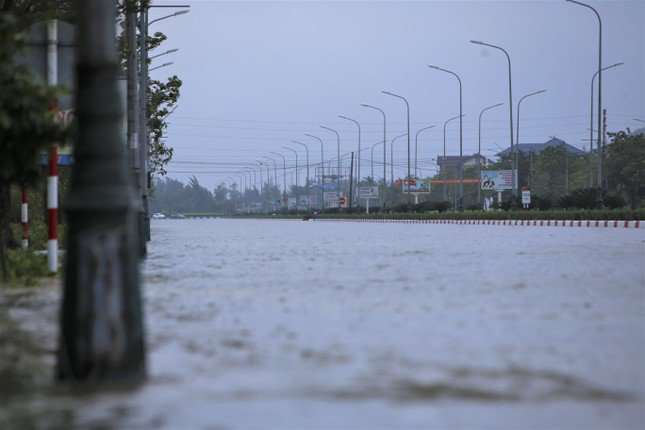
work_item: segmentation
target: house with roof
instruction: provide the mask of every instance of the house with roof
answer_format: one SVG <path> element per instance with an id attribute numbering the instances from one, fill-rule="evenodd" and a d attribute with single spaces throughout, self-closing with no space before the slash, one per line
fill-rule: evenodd
<path id="1" fill-rule="evenodd" d="M 515 149 L 521 153 L 528 154 L 533 152 L 537 155 L 543 150 L 549 147 L 564 147 L 569 154 L 576 155 L 583 155 L 585 152 L 571 145 L 560 139 L 554 137 L 542 144 L 531 143 L 517 144 Z M 497 154 L 499 157 L 510 156 L 512 153 L 511 148 L 507 148 Z"/>

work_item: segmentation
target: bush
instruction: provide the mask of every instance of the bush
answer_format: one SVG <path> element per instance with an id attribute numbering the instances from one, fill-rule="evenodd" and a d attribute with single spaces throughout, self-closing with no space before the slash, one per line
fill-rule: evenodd
<path id="1" fill-rule="evenodd" d="M 38 254 L 30 249 L 16 249 L 7 251 L 7 282 L 11 284 L 21 284 L 27 286 L 32 286 L 37 284 L 38 279 L 49 275 L 47 264 L 47 255 L 43 253 Z"/>

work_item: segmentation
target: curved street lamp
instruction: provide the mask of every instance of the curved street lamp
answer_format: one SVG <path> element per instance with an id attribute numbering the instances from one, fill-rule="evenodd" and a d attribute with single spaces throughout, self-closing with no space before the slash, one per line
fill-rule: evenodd
<path id="1" fill-rule="evenodd" d="M 274 152 L 271 152 L 271 154 L 281 157 L 283 160 L 283 191 L 284 195 L 287 195 L 286 180 L 286 159 L 282 154 Z"/>
<path id="2" fill-rule="evenodd" d="M 391 158 L 390 162 L 391 180 L 391 184 L 395 183 L 394 182 L 394 155 L 393 157 L 394 142 L 399 138 L 407 136 L 407 134 L 402 134 L 398 136 L 397 136 L 392 139 L 390 149 L 391 147 Z"/>
<path id="3" fill-rule="evenodd" d="M 361 104 L 361 106 L 379 111 L 383 117 L 383 141 L 384 145 L 383 152 L 383 186 L 386 187 L 386 167 L 387 163 L 386 158 L 386 141 L 387 143 L 386 134 L 386 117 L 385 112 L 381 109 L 372 105 L 366 104 Z M 385 201 L 382 203 L 385 204 Z"/>
<path id="4" fill-rule="evenodd" d="M 321 154 L 321 172 L 320 187 L 319 185 L 320 191 L 320 208 L 324 208 L 323 196 L 324 180 L 324 171 L 325 173 L 324 166 L 324 155 L 323 140 L 320 138 L 316 136 L 310 134 L 306 134 L 304 135 L 310 137 L 319 141 L 321 150 L 320 152 Z"/>
<path id="5" fill-rule="evenodd" d="M 500 50 L 506 55 L 508 62 L 509 93 L 509 119 L 510 135 L 511 151 L 514 155 L 513 136 L 513 116 L 512 85 L 511 61 L 510 57 L 507 51 L 502 48 L 498 46 L 486 43 L 479 41 L 471 40 L 471 43 L 479 45 L 486 46 Z M 517 209 L 517 202 L 515 198 L 516 193 L 514 191 L 512 202 L 512 209 Z M 515 180 L 515 174 L 513 174 L 513 187 L 516 192 L 517 184 Z M 514 166 L 512 170 L 516 170 L 518 166 Z"/>
<path id="6" fill-rule="evenodd" d="M 360 181 L 361 177 L 360 173 L 361 167 L 361 128 L 359 122 L 351 118 L 345 116 L 339 115 L 339 119 L 340 118 L 353 122 L 357 126 L 358 130 L 358 140 L 357 163 L 357 176 L 358 180 L 356 182 L 356 187 Z"/>
<path id="7" fill-rule="evenodd" d="M 594 74 L 591 81 L 591 90 L 590 125 L 590 143 L 589 162 L 590 171 L 589 184 L 589 188 L 593 188 L 593 174 L 592 157 L 591 157 L 593 146 L 593 102 L 594 98 L 593 94 L 594 84 L 595 77 L 598 76 L 599 72 L 622 65 L 625 62 L 619 62 L 607 67 L 601 69 Z M 600 148 L 598 153 L 601 153 Z M 597 185 L 600 187 L 601 185 Z"/>
<path id="8" fill-rule="evenodd" d="M 409 182 L 411 171 L 410 164 L 411 166 L 411 159 L 410 136 L 410 109 L 408 101 L 402 96 L 386 91 L 382 91 L 383 94 L 389 95 L 400 99 L 404 101 L 406 106 L 407 118 L 407 177 L 408 181 L 406 182 L 408 187 L 407 200 L 408 210 L 410 207 L 410 201 L 411 197 L 410 190 L 410 182 Z"/>
<path id="9" fill-rule="evenodd" d="M 420 129 L 421 130 L 418 130 L 415 136 L 415 177 L 418 177 L 418 172 L 417 174 L 418 166 L 417 168 L 418 162 L 418 136 L 422 131 L 435 127 L 434 123 L 433 125 L 428 126 Z"/>
<path id="10" fill-rule="evenodd" d="M 337 189 L 338 195 L 340 198 L 340 185 L 341 169 L 340 148 L 340 138 L 339 133 L 335 130 L 325 126 L 320 125 L 320 129 L 321 128 L 331 131 L 335 133 L 337 138 L 337 154 L 338 160 L 337 183 Z"/>
<path id="11" fill-rule="evenodd" d="M 449 122 L 464 116 L 465 115 L 459 115 L 454 117 L 453 117 L 445 121 L 443 129 L 443 149 L 444 165 L 446 162 L 446 127 Z M 444 200 L 448 199 L 447 198 L 447 184 L 445 176 L 445 171 L 444 174 Z"/>
<path id="12" fill-rule="evenodd" d="M 294 149 L 284 146 L 282 148 L 290 151 L 294 153 L 295 154 L 296 168 L 296 181 L 295 179 L 296 187 L 296 193 L 298 192 L 297 188 L 299 187 L 298 176 L 299 176 L 298 167 L 298 156 L 297 151 L 294 150 Z M 296 196 L 297 197 L 298 197 L 297 193 Z"/>
<path id="13" fill-rule="evenodd" d="M 457 78 L 459 85 L 459 98 L 460 128 L 460 149 L 459 154 L 460 158 L 459 169 L 460 180 L 459 197 L 458 209 L 460 212 L 463 211 L 463 126 L 462 121 L 463 115 L 462 107 L 463 103 L 462 94 L 462 83 L 460 78 L 455 72 L 432 65 L 428 65 L 429 68 L 441 71 L 452 75 Z"/>
<path id="14" fill-rule="evenodd" d="M 478 157 L 479 175 L 479 179 L 481 179 L 481 121 L 483 113 L 486 111 L 503 105 L 503 103 L 497 103 L 499 104 L 489 106 L 485 108 L 481 111 L 479 115 L 478 140 Z M 481 184 L 478 188 L 478 195 L 477 199 L 478 203 L 481 203 Z"/>
<path id="15" fill-rule="evenodd" d="M 597 17 L 599 26 L 598 58 L 598 99 L 597 122 L 598 161 L 597 166 L 597 178 L 598 186 L 596 192 L 596 209 L 600 209 L 603 207 L 602 188 L 602 168 L 601 145 L 602 130 L 601 126 L 602 114 L 601 116 L 602 108 L 602 85 L 602 23 L 601 18 L 596 9 L 589 5 L 575 0 L 566 0 L 567 1 L 591 9 Z M 592 141 L 589 145 L 593 145 Z"/>
<path id="16" fill-rule="evenodd" d="M 517 119 L 516 142 L 516 150 L 514 155 L 515 157 L 515 165 L 518 166 L 518 159 L 517 159 L 519 151 L 520 137 L 520 109 L 522 101 L 528 97 L 532 96 L 546 92 L 546 90 L 541 90 L 526 95 L 520 98 L 518 102 L 517 111 Z M 519 185 L 516 189 L 516 193 L 519 193 Z M 517 174 L 518 176 L 517 181 L 519 181 L 519 167 Z M 520 196 L 515 196 L 518 197 Z"/>

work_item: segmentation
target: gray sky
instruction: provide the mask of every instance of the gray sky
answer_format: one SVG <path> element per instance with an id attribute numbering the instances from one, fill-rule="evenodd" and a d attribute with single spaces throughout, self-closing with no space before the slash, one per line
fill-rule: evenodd
<path id="1" fill-rule="evenodd" d="M 357 150 L 357 126 L 337 117 L 341 114 L 358 120 L 363 128 L 363 147 L 382 141 L 382 118 L 378 112 L 359 106 L 365 102 L 382 108 L 387 114 L 388 148 L 392 138 L 406 132 L 405 103 L 380 92 L 384 89 L 406 97 L 410 103 L 412 146 L 417 129 L 436 123 L 436 128 L 421 133 L 419 140 L 419 164 L 425 174 L 433 174 L 435 157 L 443 152 L 443 123 L 459 113 L 458 82 L 453 76 L 427 68 L 429 63 L 457 72 L 463 81 L 464 154 L 477 153 L 478 117 L 483 107 L 503 102 L 504 106 L 485 112 L 482 124 L 482 155 L 492 155 L 488 148 L 509 147 L 509 126 L 507 62 L 503 52 L 469 43 L 472 38 L 501 46 L 509 52 L 512 60 L 514 128 L 518 98 L 541 88 L 548 91 L 522 102 L 520 143 L 541 143 L 555 136 L 577 147 L 588 148 L 590 113 L 590 83 L 598 64 L 598 22 L 592 10 L 564 1 L 307 1 L 275 2 L 155 0 L 154 4 L 192 4 L 190 13 L 152 24 L 151 31 L 163 31 L 168 37 L 164 49 L 179 48 L 179 52 L 156 59 L 154 65 L 173 60 L 174 65 L 151 72 L 152 78 L 161 79 L 175 73 L 184 81 L 179 107 L 169 119 L 168 142 L 175 150 L 174 162 L 169 166 L 169 176 L 185 181 L 193 170 L 201 183 L 211 189 L 241 167 L 241 163 L 253 162 L 275 151 L 286 155 L 288 167 L 296 164 L 292 153 L 280 148 L 287 145 L 299 151 L 299 162 L 304 165 L 305 149 L 289 142 L 294 139 L 309 144 L 311 163 L 320 161 L 320 144 L 303 133 L 315 134 L 325 141 L 325 159 L 336 156 L 336 135 L 318 127 L 325 124 L 341 132 L 341 153 Z M 640 127 L 633 117 L 645 119 L 645 1 L 591 1 L 603 19 L 603 66 L 623 61 L 625 65 L 603 72 L 603 107 L 607 109 L 608 131 Z M 459 121 L 453 121 L 447 127 L 447 155 L 459 155 Z M 406 140 L 400 138 L 395 145 L 395 166 L 407 163 Z M 369 151 L 363 151 L 362 176 L 369 174 Z M 168 9 L 152 9 L 150 20 L 168 14 Z M 377 164 L 374 173 L 380 178 L 383 165 Z M 374 151 L 382 161 L 382 147 Z M 191 162 L 223 164 L 187 164 Z"/>

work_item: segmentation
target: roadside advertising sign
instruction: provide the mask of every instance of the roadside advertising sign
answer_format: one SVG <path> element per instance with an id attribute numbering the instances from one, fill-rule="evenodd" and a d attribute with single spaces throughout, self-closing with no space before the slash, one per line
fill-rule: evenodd
<path id="1" fill-rule="evenodd" d="M 288 198 L 287 206 L 290 208 L 296 208 L 297 203 L 297 199 L 295 197 L 292 197 Z"/>
<path id="2" fill-rule="evenodd" d="M 250 210 L 253 212 L 260 212 L 262 209 L 262 203 L 258 202 L 254 202 L 250 203 Z"/>
<path id="3" fill-rule="evenodd" d="M 498 171 L 481 171 L 481 185 L 482 189 L 487 190 L 507 190 L 513 188 L 513 170 L 502 170 Z M 515 175 L 517 178 L 517 171 L 515 171 Z"/>
<path id="4" fill-rule="evenodd" d="M 525 207 L 526 206 L 530 205 L 531 201 L 531 191 L 529 187 L 528 186 L 524 186 L 521 191 L 522 199 L 522 203 Z"/>
<path id="5" fill-rule="evenodd" d="M 337 203 L 338 199 L 338 193 L 334 192 L 324 192 L 323 197 L 323 201 L 327 203 Z"/>
<path id="6" fill-rule="evenodd" d="M 312 205 L 316 205 L 318 204 L 317 199 L 317 195 L 309 195 L 309 204 Z"/>
<path id="7" fill-rule="evenodd" d="M 302 206 L 307 206 L 309 203 L 309 196 L 305 195 L 300 195 L 299 198 L 299 205 Z"/>
<path id="8" fill-rule="evenodd" d="M 402 188 L 404 194 L 410 193 L 411 194 L 430 194 L 430 179 L 428 178 L 426 179 L 407 179 L 403 181 Z"/>
<path id="9" fill-rule="evenodd" d="M 361 199 L 365 199 L 378 198 L 378 186 L 360 186 L 362 187 L 358 187 L 358 198 Z"/>

